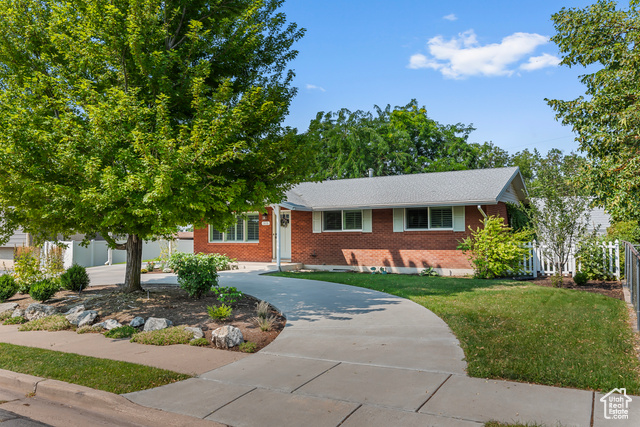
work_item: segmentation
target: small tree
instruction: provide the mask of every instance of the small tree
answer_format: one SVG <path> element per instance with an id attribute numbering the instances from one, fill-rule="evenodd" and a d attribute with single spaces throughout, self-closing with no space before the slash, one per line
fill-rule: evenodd
<path id="1" fill-rule="evenodd" d="M 458 247 L 467 255 L 474 267 L 474 277 L 479 278 L 493 278 L 503 276 L 509 273 L 517 274 L 522 271 L 522 261 L 528 250 L 525 245 L 531 237 L 530 231 L 526 229 L 514 232 L 506 225 L 502 217 L 490 216 L 482 221 L 483 228 L 478 227 L 475 231 L 470 227 L 472 235 L 463 240 Z"/>

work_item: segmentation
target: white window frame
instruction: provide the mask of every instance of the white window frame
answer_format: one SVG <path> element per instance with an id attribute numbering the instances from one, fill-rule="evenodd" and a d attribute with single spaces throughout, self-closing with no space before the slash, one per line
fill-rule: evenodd
<path id="1" fill-rule="evenodd" d="M 260 227 L 260 214 L 257 212 L 248 212 L 245 217 L 242 218 L 243 222 L 243 240 L 227 240 L 227 235 L 226 231 L 222 232 L 222 240 L 211 240 L 211 232 L 212 226 L 208 224 L 208 243 L 213 243 L 236 244 L 255 244 L 259 243 L 259 238 L 256 240 L 248 240 L 248 215 L 258 215 L 258 227 Z M 238 218 L 243 216 L 238 216 L 237 215 L 236 222 Z"/>
<path id="2" fill-rule="evenodd" d="M 454 217 L 453 206 L 430 206 L 426 207 L 404 208 L 404 231 L 454 231 Z M 408 222 L 407 214 L 408 209 L 422 209 L 427 208 L 428 220 L 428 228 L 407 228 Z M 431 210 L 432 208 L 439 209 L 443 209 L 448 208 L 451 210 L 452 224 L 451 228 L 435 228 L 431 227 L 431 223 L 432 217 Z"/>
<path id="3" fill-rule="evenodd" d="M 363 232 L 364 228 L 364 210 L 360 209 L 345 209 L 341 210 L 335 209 L 337 210 L 332 210 L 322 211 L 322 232 L 330 233 L 335 232 Z M 359 211 L 361 216 L 361 229 L 344 229 L 345 219 L 345 215 L 344 217 L 346 211 Z M 329 230 L 325 229 L 325 212 L 341 212 L 341 230 Z"/>

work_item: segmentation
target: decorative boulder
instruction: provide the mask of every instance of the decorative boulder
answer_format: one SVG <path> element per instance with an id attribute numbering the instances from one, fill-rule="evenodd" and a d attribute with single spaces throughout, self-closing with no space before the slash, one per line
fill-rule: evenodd
<path id="1" fill-rule="evenodd" d="M 197 327 L 185 327 L 184 329 L 193 333 L 193 338 L 191 339 L 197 339 L 202 338 L 204 337 L 204 333 L 202 329 Z"/>
<path id="2" fill-rule="evenodd" d="M 76 314 L 80 312 L 85 311 L 85 306 L 81 304 L 80 304 L 70 308 L 69 310 L 64 313 L 62 313 L 66 316 Z"/>
<path id="3" fill-rule="evenodd" d="M 172 321 L 165 318 L 159 318 L 149 317 L 146 321 L 144 325 L 144 332 L 159 330 L 167 328 L 173 325 Z"/>
<path id="4" fill-rule="evenodd" d="M 55 307 L 47 305 L 36 303 L 32 303 L 26 308 L 24 316 L 25 318 L 30 321 L 49 316 L 54 314 L 56 310 Z"/>
<path id="5" fill-rule="evenodd" d="M 16 308 L 12 314 L 11 316 L 12 318 L 19 317 L 24 317 L 25 312 L 23 309 L 17 308 Z"/>
<path id="6" fill-rule="evenodd" d="M 88 325 L 91 325 L 98 315 L 97 311 L 91 310 L 84 310 L 78 312 L 67 315 L 66 318 L 71 324 L 76 325 L 80 327 Z"/>
<path id="7" fill-rule="evenodd" d="M 18 304 L 16 303 L 1 303 L 0 306 L 0 314 L 2 314 L 9 311 L 14 311 L 18 306 Z"/>
<path id="8" fill-rule="evenodd" d="M 138 316 L 131 320 L 131 321 L 129 324 L 129 326 L 136 328 L 137 328 L 144 325 L 145 323 L 144 319 L 142 317 Z"/>
<path id="9" fill-rule="evenodd" d="M 241 331 L 236 327 L 227 325 L 217 329 L 212 332 L 212 342 L 216 347 L 221 348 L 230 348 L 238 345 L 243 342 L 243 336 Z"/>
<path id="10" fill-rule="evenodd" d="M 104 324 L 103 328 L 109 330 L 122 326 L 123 325 L 114 319 L 108 319 L 103 322 Z"/>

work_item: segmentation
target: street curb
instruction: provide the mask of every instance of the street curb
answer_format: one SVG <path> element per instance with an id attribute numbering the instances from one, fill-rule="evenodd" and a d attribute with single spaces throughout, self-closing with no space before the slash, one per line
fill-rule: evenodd
<path id="1" fill-rule="evenodd" d="M 25 394 L 26 395 L 31 394 L 36 392 L 36 388 L 38 383 L 44 379 L 26 374 L 16 373 L 8 370 L 0 369 L 0 388 L 7 390 Z"/>
<path id="2" fill-rule="evenodd" d="M 84 407 L 88 409 L 95 409 L 99 407 L 107 410 L 129 401 L 127 399 L 116 394 L 98 390 L 83 386 L 68 383 L 61 381 L 50 379 L 45 379 L 37 384 L 36 392 L 36 396 L 43 399 L 55 402 L 69 404 L 79 407 Z"/>

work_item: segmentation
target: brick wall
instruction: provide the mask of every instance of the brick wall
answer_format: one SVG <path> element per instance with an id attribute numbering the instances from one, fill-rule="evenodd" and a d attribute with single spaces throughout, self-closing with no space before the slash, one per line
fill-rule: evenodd
<path id="1" fill-rule="evenodd" d="M 468 227 L 478 228 L 482 217 L 476 206 L 467 206 L 465 210 L 466 232 L 441 231 L 407 231 L 399 233 L 393 233 L 393 209 L 373 209 L 372 214 L 372 233 L 352 232 L 334 232 L 312 233 L 312 212 L 291 211 L 292 262 L 299 262 L 310 265 L 387 266 L 421 268 L 427 267 L 457 269 L 471 269 L 469 261 L 463 253 L 456 249 L 459 241 L 469 235 Z M 242 261 L 272 261 L 272 226 L 260 226 L 260 243 L 231 244 L 227 243 L 208 243 L 208 230 L 198 228 L 194 233 L 194 252 L 222 253 Z M 506 218 L 506 204 L 483 206 L 483 210 L 489 215 L 500 215 Z M 268 220 L 272 221 L 270 209 Z"/>

